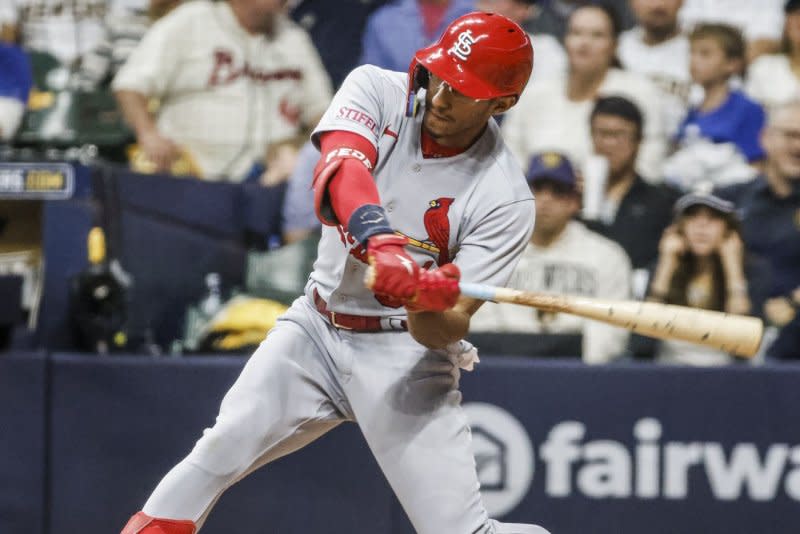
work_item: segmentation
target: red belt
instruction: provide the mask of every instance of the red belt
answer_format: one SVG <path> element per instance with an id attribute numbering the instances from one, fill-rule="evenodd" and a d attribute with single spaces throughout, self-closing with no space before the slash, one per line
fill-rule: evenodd
<path id="1" fill-rule="evenodd" d="M 335 312 L 329 310 L 325 301 L 319 294 L 315 288 L 313 293 L 314 303 L 318 312 L 327 317 L 330 323 L 335 327 L 341 329 L 362 332 L 395 331 L 407 331 L 407 322 L 398 318 L 354 315 Z"/>

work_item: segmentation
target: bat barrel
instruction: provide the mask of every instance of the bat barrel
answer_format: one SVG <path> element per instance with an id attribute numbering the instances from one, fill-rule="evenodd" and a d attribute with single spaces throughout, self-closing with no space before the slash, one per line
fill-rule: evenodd
<path id="1" fill-rule="evenodd" d="M 478 299 L 519 304 L 551 312 L 561 312 L 577 315 L 627 329 L 640 334 L 661 339 L 676 339 L 710 347 L 740 356 L 751 357 L 758 351 L 763 333 L 763 322 L 757 318 L 700 309 L 651 302 L 629 301 L 620 301 L 564 295 L 550 295 L 489 286 L 479 284 L 461 283 L 459 286 L 463 295 Z"/>
<path id="2" fill-rule="evenodd" d="M 570 313 L 616 325 L 640 334 L 661 339 L 676 339 L 711 347 L 726 352 L 746 357 L 752 357 L 758 351 L 763 333 L 763 322 L 758 318 L 694 308 L 650 302 L 626 301 L 615 301 L 577 297 L 572 297 L 568 299 Z"/>

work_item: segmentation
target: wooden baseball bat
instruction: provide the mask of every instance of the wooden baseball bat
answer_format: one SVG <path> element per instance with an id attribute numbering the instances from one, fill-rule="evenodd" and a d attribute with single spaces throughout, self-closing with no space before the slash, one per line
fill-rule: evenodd
<path id="1" fill-rule="evenodd" d="M 459 288 L 462 295 L 482 300 L 519 304 L 550 312 L 567 313 L 584 317 L 627 329 L 640 334 L 661 339 L 677 339 L 711 347 L 744 357 L 753 357 L 759 349 L 763 332 L 763 322 L 758 318 L 713 311 L 659 303 L 544 294 L 471 283 L 460 283 Z"/>

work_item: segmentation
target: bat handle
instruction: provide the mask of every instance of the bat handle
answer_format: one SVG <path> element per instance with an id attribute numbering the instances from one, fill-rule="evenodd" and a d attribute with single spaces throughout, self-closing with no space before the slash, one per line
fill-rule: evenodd
<path id="1" fill-rule="evenodd" d="M 488 285 L 473 283 L 462 282 L 458 284 L 461 295 L 481 300 L 494 301 L 496 296 L 496 288 Z"/>

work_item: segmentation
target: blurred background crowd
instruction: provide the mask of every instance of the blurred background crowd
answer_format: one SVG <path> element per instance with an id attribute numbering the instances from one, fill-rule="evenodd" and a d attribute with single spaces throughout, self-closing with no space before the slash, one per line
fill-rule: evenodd
<path id="1" fill-rule="evenodd" d="M 128 169 L 144 180 L 217 182 L 280 191 L 279 230 L 260 236 L 247 259 L 246 287 L 231 289 L 217 272 L 194 273 L 192 257 L 174 268 L 203 280 L 174 337 L 147 341 L 148 352 L 179 353 L 200 350 L 245 350 L 257 343 L 286 304 L 303 289 L 320 231 L 309 188 L 319 154 L 307 138 L 350 69 L 365 63 L 406 72 L 414 51 L 436 39 L 448 22 L 472 10 L 496 11 L 529 30 L 536 55 L 532 79 L 515 107 L 497 120 L 536 197 L 536 223 L 531 241 L 509 284 L 518 289 L 608 298 L 646 300 L 762 317 L 768 328 L 758 361 L 800 359 L 800 0 L 275 0 L 3 0 L 0 6 L 0 174 L 21 162 L 70 161 L 106 169 Z M 486 352 L 530 356 L 573 356 L 597 364 L 634 358 L 674 364 L 722 365 L 740 362 L 728 354 L 677 342 L 659 342 L 571 316 L 487 302 L 472 321 L 472 339 Z M 87 268 L 71 280 L 79 347 L 92 351 L 133 350 L 126 320 L 126 289 L 141 273 L 129 273 L 106 257 L 103 227 L 89 232 Z M 33 330 L 42 287 L 42 255 L 39 202 L 0 195 L 0 277 L 20 279 L 5 304 L 23 310 L 24 329 Z M 1 314 L 0 347 L 20 344 L 18 313 Z"/>

